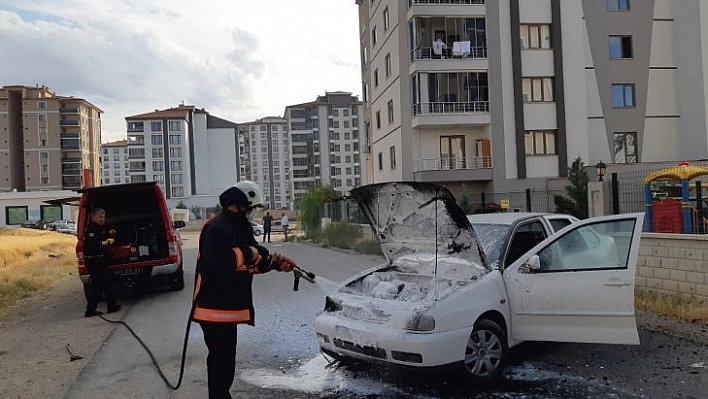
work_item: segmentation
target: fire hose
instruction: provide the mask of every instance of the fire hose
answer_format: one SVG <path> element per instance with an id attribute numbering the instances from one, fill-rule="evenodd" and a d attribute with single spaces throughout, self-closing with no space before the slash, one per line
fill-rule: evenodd
<path id="1" fill-rule="evenodd" d="M 148 354 L 160 377 L 170 389 L 175 390 L 179 389 L 183 380 L 188 342 L 189 334 L 196 305 L 199 293 L 193 299 L 185 331 L 182 350 L 179 376 L 176 384 L 172 384 L 165 375 L 158 363 L 154 355 L 147 345 L 135 332 L 127 323 L 121 320 L 112 320 L 100 315 L 98 316 L 105 321 L 110 323 L 123 325 L 141 345 L 145 349 Z M 311 283 L 315 282 L 316 274 L 307 271 L 296 264 L 293 270 L 294 278 L 293 290 L 298 292 L 299 286 L 299 280 L 302 278 Z M 67 349 L 72 357 L 72 361 L 82 358 L 75 354 L 71 348 L 67 344 Z M 203 279 L 202 286 L 207 283 L 208 279 Z"/>

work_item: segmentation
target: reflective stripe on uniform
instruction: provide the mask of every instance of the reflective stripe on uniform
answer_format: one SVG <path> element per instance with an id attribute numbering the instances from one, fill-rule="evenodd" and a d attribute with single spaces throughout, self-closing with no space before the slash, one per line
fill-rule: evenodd
<path id="1" fill-rule="evenodd" d="M 240 249 L 238 248 L 233 248 L 234 256 L 235 254 L 236 264 L 236 271 L 245 271 L 244 266 L 245 268 L 245 260 L 244 255 Z"/>
<path id="2" fill-rule="evenodd" d="M 246 309 L 240 310 L 221 310 L 204 308 L 197 306 L 194 313 L 193 318 L 198 321 L 215 322 L 219 323 L 238 322 L 247 322 L 251 320 L 250 310 Z"/>

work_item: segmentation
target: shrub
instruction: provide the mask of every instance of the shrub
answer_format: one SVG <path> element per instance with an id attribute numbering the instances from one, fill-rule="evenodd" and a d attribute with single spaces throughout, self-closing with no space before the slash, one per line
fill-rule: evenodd
<path id="1" fill-rule="evenodd" d="M 383 255 L 381 250 L 380 243 L 374 240 L 362 240 L 355 244 L 353 249 L 359 253 L 375 255 Z"/>
<path id="2" fill-rule="evenodd" d="M 329 245 L 329 246 L 346 249 L 352 249 L 354 243 L 361 237 L 361 233 L 357 225 L 346 223 L 333 223 L 325 228 L 322 232 L 322 242 Z"/>

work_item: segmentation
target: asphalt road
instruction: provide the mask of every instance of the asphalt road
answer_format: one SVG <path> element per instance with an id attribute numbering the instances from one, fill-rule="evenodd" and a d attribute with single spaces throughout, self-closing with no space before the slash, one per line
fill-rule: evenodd
<path id="1" fill-rule="evenodd" d="M 606 397 L 699 398 L 708 396 L 708 346 L 660 333 L 640 329 L 641 346 L 627 346 L 538 343 L 526 343 L 512 350 L 511 364 L 504 377 L 491 387 L 476 388 L 462 385 L 456 377 L 361 364 L 347 368 L 329 364 L 319 353 L 313 325 L 314 316 L 323 306 L 323 292 L 331 289 L 332 283 L 376 264 L 381 258 L 351 254 L 294 243 L 269 243 L 270 251 L 282 252 L 292 257 L 303 267 L 317 274 L 317 286 L 301 280 L 299 292 L 292 291 L 292 275 L 274 272 L 254 278 L 256 327 L 239 326 L 237 374 L 232 390 L 233 396 L 243 398 L 310 398 L 368 397 L 391 398 L 479 397 L 516 398 Z M 194 323 L 190 332 L 184 381 L 179 391 L 169 390 L 160 379 L 147 354 L 121 325 L 115 329 L 68 390 L 66 398 L 185 398 L 206 397 L 206 351 L 200 327 Z M 176 382 L 179 371 L 182 342 L 191 299 L 196 240 L 195 235 L 184 235 L 188 289 L 122 299 L 126 309 L 122 317 L 149 346 L 170 380 Z"/>

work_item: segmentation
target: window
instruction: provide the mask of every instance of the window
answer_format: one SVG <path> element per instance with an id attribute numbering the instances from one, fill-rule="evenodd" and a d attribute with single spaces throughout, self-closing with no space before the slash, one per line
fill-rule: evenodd
<path id="1" fill-rule="evenodd" d="M 169 144 L 172 145 L 180 145 L 181 143 L 181 135 L 169 135 Z"/>
<path id="2" fill-rule="evenodd" d="M 162 145 L 163 143 L 162 136 L 160 135 L 151 135 L 151 144 L 154 145 Z"/>
<path id="3" fill-rule="evenodd" d="M 171 174 L 170 176 L 170 180 L 172 184 L 182 184 L 183 182 L 183 175 L 181 174 Z"/>
<path id="4" fill-rule="evenodd" d="M 611 59 L 629 59 L 633 58 L 632 43 L 632 36 L 609 36 L 609 54 Z"/>
<path id="5" fill-rule="evenodd" d="M 393 100 L 389 100 L 387 105 L 388 115 L 388 123 L 391 124 L 394 122 L 394 115 Z"/>
<path id="6" fill-rule="evenodd" d="M 128 131 L 131 132 L 135 132 L 142 131 L 144 130 L 144 126 L 142 121 L 140 122 L 128 122 Z"/>
<path id="7" fill-rule="evenodd" d="M 119 169 L 121 164 L 119 163 L 114 163 L 113 166 L 114 169 Z"/>
<path id="8" fill-rule="evenodd" d="M 555 131 L 525 131 L 525 155 L 556 155 L 556 147 L 555 143 L 556 133 Z"/>
<path id="9" fill-rule="evenodd" d="M 163 148 L 152 148 L 152 158 L 162 158 L 163 156 Z"/>
<path id="10" fill-rule="evenodd" d="M 382 152 L 379 152 L 378 155 L 378 170 L 381 171 L 383 170 L 383 156 Z"/>
<path id="11" fill-rule="evenodd" d="M 154 174 L 153 177 L 153 181 L 155 181 L 159 183 L 160 184 L 164 184 L 164 175 L 162 174 Z"/>
<path id="12" fill-rule="evenodd" d="M 386 7 L 383 12 L 383 21 L 384 31 L 388 30 L 389 26 L 390 26 L 390 20 L 389 11 L 388 7 Z"/>
<path id="13" fill-rule="evenodd" d="M 631 237 L 635 227 L 635 219 L 629 220 L 608 220 L 578 227 L 569 231 L 539 252 L 540 272 L 563 272 L 568 271 L 626 269 L 629 258 L 629 252 L 631 245 L 614 244 L 617 236 Z"/>
<path id="14" fill-rule="evenodd" d="M 377 44 L 377 31 L 375 26 L 372 30 L 372 46 Z"/>
<path id="15" fill-rule="evenodd" d="M 164 169 L 164 165 L 162 161 L 153 161 L 152 163 L 152 167 L 153 171 L 163 171 Z"/>
<path id="16" fill-rule="evenodd" d="M 381 127 L 381 122 L 380 111 L 377 111 L 376 114 L 376 125 L 377 129 L 380 129 Z"/>
<path id="17" fill-rule="evenodd" d="M 524 102 L 550 102 L 554 101 L 553 92 L 553 78 L 522 78 L 522 93 Z"/>
<path id="18" fill-rule="evenodd" d="M 612 84 L 612 104 L 613 108 L 635 108 L 635 88 L 634 84 Z"/>
<path id="19" fill-rule="evenodd" d="M 182 162 L 180 161 L 170 161 L 170 169 L 173 171 L 182 171 Z"/>
<path id="20" fill-rule="evenodd" d="M 183 197 L 184 195 L 184 188 L 182 187 L 172 187 L 171 190 L 172 197 Z"/>
<path id="21" fill-rule="evenodd" d="M 634 163 L 638 162 L 636 148 L 637 132 L 623 132 L 621 133 L 614 133 L 614 163 Z"/>
<path id="22" fill-rule="evenodd" d="M 390 53 L 386 55 L 385 60 L 385 73 L 387 78 L 391 77 L 392 71 L 391 57 Z"/>
<path id="23" fill-rule="evenodd" d="M 378 68 L 374 70 L 374 83 L 375 87 L 378 87 L 379 83 L 378 74 Z"/>
<path id="24" fill-rule="evenodd" d="M 104 181 L 105 184 L 110 184 L 110 180 L 111 182 L 110 178 L 105 178 Z"/>
<path id="25" fill-rule="evenodd" d="M 390 159 L 390 168 L 391 170 L 395 170 L 396 168 L 396 159 L 395 146 L 391 146 L 389 149 Z"/>
<path id="26" fill-rule="evenodd" d="M 629 11 L 630 9 L 630 5 L 629 0 L 607 0 L 607 11 Z"/>
<path id="27" fill-rule="evenodd" d="M 40 142 L 40 146 L 45 147 L 47 144 L 47 140 L 45 139 L 41 139 Z"/>
<path id="28" fill-rule="evenodd" d="M 182 129 L 182 125 L 181 121 L 168 121 L 168 123 L 169 131 L 180 132 Z"/>
<path id="29" fill-rule="evenodd" d="M 550 25 L 532 25 L 522 24 L 520 25 L 521 43 L 522 49 L 551 49 Z"/>
<path id="30" fill-rule="evenodd" d="M 151 121 L 151 132 L 161 132 L 162 130 L 162 122 L 160 121 Z"/>
<path id="31" fill-rule="evenodd" d="M 47 102 L 45 101 L 38 101 L 37 104 L 37 108 L 40 109 L 46 109 L 47 107 Z"/>
<path id="32" fill-rule="evenodd" d="M 39 151 L 40 159 L 48 159 L 48 152 L 42 151 L 40 153 Z"/>
<path id="33" fill-rule="evenodd" d="M 440 159 L 442 168 L 455 169 L 462 169 L 466 168 L 465 135 L 454 135 L 452 136 L 440 136 Z"/>
<path id="34" fill-rule="evenodd" d="M 45 114 L 38 114 L 38 118 L 39 122 L 46 122 L 47 120 L 47 115 Z"/>
<path id="35" fill-rule="evenodd" d="M 48 165 L 41 165 L 41 172 L 48 172 Z"/>
<path id="36" fill-rule="evenodd" d="M 182 148 L 170 148 L 170 157 L 182 157 Z"/>

